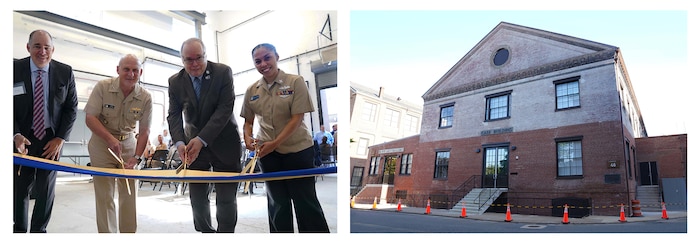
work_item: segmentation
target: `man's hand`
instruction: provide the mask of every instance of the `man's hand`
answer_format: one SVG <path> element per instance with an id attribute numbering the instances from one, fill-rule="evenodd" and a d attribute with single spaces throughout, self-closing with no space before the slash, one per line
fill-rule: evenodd
<path id="1" fill-rule="evenodd" d="M 60 157 L 60 155 L 61 149 L 64 143 L 63 139 L 58 137 L 54 137 L 56 138 L 51 139 L 43 148 L 44 151 L 41 156 L 45 158 L 45 159 L 57 161 Z"/>
<path id="2" fill-rule="evenodd" d="M 112 137 L 111 138 L 107 143 L 108 144 L 108 148 L 112 150 L 113 153 L 117 156 L 121 156 L 122 150 L 121 143 L 116 138 Z"/>
<path id="3" fill-rule="evenodd" d="M 28 149 L 25 147 L 32 144 L 31 143 L 27 138 L 20 134 L 18 134 L 14 136 L 14 143 L 15 147 L 18 151 L 18 153 L 25 155 L 28 153 Z"/>
<path id="4" fill-rule="evenodd" d="M 185 145 L 181 143 L 181 145 L 177 146 L 177 152 L 181 160 L 181 161 L 186 162 L 189 164 L 189 160 L 187 157 L 187 149 Z"/>
<path id="5" fill-rule="evenodd" d="M 188 165 L 191 165 L 197 158 L 203 146 L 203 144 L 199 138 L 195 137 L 196 138 L 191 139 L 187 145 L 186 148 L 186 152 L 188 160 Z"/>
<path id="6" fill-rule="evenodd" d="M 134 169 L 135 167 L 139 162 L 139 160 L 133 157 L 131 157 L 125 162 L 124 167 L 126 169 Z"/>

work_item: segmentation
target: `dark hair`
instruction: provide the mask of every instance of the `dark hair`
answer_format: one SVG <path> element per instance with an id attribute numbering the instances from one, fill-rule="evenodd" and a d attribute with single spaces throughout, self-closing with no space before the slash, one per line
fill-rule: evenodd
<path id="1" fill-rule="evenodd" d="M 253 56 L 255 51 L 260 48 L 263 47 L 275 53 L 276 56 L 279 56 L 276 50 L 275 46 L 271 45 L 273 44 L 266 43 L 262 43 L 255 46 L 252 50 L 251 55 Z"/>

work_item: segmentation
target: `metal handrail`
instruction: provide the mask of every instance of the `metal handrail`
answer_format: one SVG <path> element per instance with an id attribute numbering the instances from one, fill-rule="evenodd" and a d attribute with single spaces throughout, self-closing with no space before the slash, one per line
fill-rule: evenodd
<path id="1" fill-rule="evenodd" d="M 464 182 L 454 190 L 453 190 L 451 194 L 453 203 L 452 207 L 458 203 L 459 199 L 464 197 L 465 196 L 474 188 L 476 188 L 480 186 L 480 182 L 481 175 L 473 175 L 470 177 Z"/>
<path id="2" fill-rule="evenodd" d="M 473 201 L 479 205 L 479 210 L 480 210 L 485 206 L 486 202 L 490 201 L 496 194 L 500 192 L 500 190 L 496 188 L 483 188 L 486 190 L 482 190 L 479 195 L 479 196 Z M 486 191 L 490 192 L 490 194 L 487 199 L 482 202 L 481 200 L 482 196 L 482 194 L 486 192 Z M 478 199 L 478 204 L 477 202 Z"/>

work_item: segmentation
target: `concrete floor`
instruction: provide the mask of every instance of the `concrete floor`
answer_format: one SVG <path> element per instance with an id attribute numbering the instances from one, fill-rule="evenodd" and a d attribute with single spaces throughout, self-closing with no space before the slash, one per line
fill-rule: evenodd
<path id="1" fill-rule="evenodd" d="M 154 185 L 145 181 L 138 191 L 138 228 L 137 233 L 199 233 L 194 230 L 188 193 L 175 193 L 175 186 L 163 185 L 162 190 L 158 184 L 154 191 Z M 56 196 L 52 218 L 47 229 L 48 233 L 96 233 L 94 191 L 90 176 L 63 172 L 59 172 L 56 188 Z M 242 187 L 239 191 L 238 198 L 238 220 L 235 233 L 269 233 L 269 229 L 267 217 L 267 204 L 264 183 L 257 183 L 257 186 L 250 195 L 243 194 Z M 318 197 L 324 211 L 331 233 L 337 233 L 337 174 L 327 174 L 322 178 L 318 177 L 316 186 Z M 211 196 L 213 223 L 216 228 L 215 211 L 215 191 Z"/>

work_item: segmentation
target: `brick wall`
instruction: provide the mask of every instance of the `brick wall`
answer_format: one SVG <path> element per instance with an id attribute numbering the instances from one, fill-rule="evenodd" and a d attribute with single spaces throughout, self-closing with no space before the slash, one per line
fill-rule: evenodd
<path id="1" fill-rule="evenodd" d="M 637 157 L 637 162 L 657 162 L 659 178 L 687 178 L 687 134 L 676 135 L 640 138 L 636 139 Z"/>

